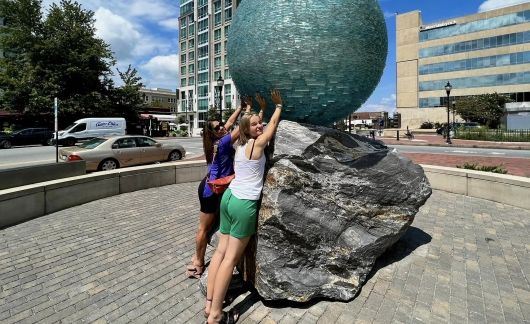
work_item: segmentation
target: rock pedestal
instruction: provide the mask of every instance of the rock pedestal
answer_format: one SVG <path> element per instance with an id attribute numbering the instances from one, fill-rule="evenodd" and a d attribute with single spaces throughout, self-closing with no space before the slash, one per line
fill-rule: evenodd
<path id="1" fill-rule="evenodd" d="M 301 302 L 320 297 L 346 301 L 353 298 L 361 287 L 374 265 L 376 258 L 401 237 L 412 222 L 415 215 L 431 194 L 431 189 L 422 168 L 378 141 L 328 128 L 281 121 L 273 144 L 273 152 L 270 157 L 271 166 L 267 174 L 263 192 L 263 199 L 259 215 L 254 284 L 260 295 L 267 300 L 279 300 L 284 299 Z"/>

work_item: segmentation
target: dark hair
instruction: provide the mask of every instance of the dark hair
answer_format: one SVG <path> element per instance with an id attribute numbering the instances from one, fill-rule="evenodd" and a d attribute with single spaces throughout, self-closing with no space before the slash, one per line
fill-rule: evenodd
<path id="1" fill-rule="evenodd" d="M 205 156 L 207 163 L 208 164 L 212 163 L 213 158 L 214 144 L 217 139 L 216 133 L 213 127 L 212 122 L 215 120 L 211 120 L 206 123 L 206 126 L 203 131 L 203 148 Z"/>

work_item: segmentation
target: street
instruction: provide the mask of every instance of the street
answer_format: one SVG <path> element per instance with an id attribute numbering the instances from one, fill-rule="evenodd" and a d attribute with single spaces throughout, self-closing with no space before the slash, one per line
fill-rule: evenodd
<path id="1" fill-rule="evenodd" d="M 0 170 L 18 167 L 52 163 L 56 161 L 55 156 L 55 146 L 50 146 L 32 145 L 30 146 L 17 146 L 10 149 L 0 149 Z M 191 138 L 173 138 L 155 139 L 162 143 L 177 143 L 183 146 L 186 151 L 186 155 L 185 159 L 189 159 L 202 155 L 202 141 L 200 137 L 195 137 Z"/>
<path id="2" fill-rule="evenodd" d="M 498 149 L 474 148 L 467 148 L 457 147 L 453 148 L 449 147 L 433 146 L 397 145 L 387 145 L 390 147 L 395 148 L 398 152 L 405 153 L 439 154 L 449 155 L 472 156 L 497 157 L 508 158 L 530 158 L 530 150 L 520 150 Z"/>

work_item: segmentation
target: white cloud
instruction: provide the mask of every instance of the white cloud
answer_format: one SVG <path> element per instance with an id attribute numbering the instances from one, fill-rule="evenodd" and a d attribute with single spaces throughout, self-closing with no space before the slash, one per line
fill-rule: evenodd
<path id="1" fill-rule="evenodd" d="M 126 3 L 130 3 L 128 8 L 130 15 L 138 17 L 144 17 L 150 20 L 155 21 L 164 20 L 170 17 L 176 17 L 178 12 L 178 2 L 173 0 L 151 0 L 147 1 L 143 0 L 136 0 L 132 2 L 121 0 Z"/>
<path id="2" fill-rule="evenodd" d="M 176 18 L 172 18 L 160 21 L 159 24 L 161 26 L 167 29 L 172 30 L 178 30 L 178 24 L 179 20 L 177 16 Z"/>
<path id="3" fill-rule="evenodd" d="M 96 23 L 95 21 L 96 35 L 104 40 L 111 45 L 111 49 L 115 52 L 117 58 L 121 60 L 132 58 L 134 52 L 142 38 L 142 36 L 131 22 L 120 16 L 115 14 L 108 9 L 104 8 L 99 8 L 95 13 Z"/>
<path id="4" fill-rule="evenodd" d="M 142 75 L 144 84 L 148 87 L 159 87 L 173 89 L 176 87 L 176 80 L 179 67 L 179 58 L 177 54 L 172 54 L 170 55 L 153 57 L 146 63 L 141 66 Z M 155 84 L 149 80 L 156 80 Z"/>
<path id="5" fill-rule="evenodd" d="M 487 11 L 499 8 L 530 2 L 530 0 L 486 0 L 486 1 L 482 3 L 479 7 L 478 11 L 481 12 Z"/>
<path id="6" fill-rule="evenodd" d="M 368 103 L 363 105 L 358 111 L 361 112 L 376 112 L 385 111 L 393 113 L 396 109 L 396 95 L 394 94 L 389 95 L 391 96 L 381 98 L 380 102 L 378 103 Z"/>
<path id="7" fill-rule="evenodd" d="M 85 10 L 90 10 L 94 12 L 96 36 L 102 39 L 109 45 L 117 61 L 116 67 L 125 72 L 129 64 L 138 70 L 144 84 L 150 87 L 161 87 L 173 89 L 177 86 L 178 61 L 172 58 L 177 56 L 178 42 L 178 24 L 179 2 L 174 0 L 86 0 L 77 0 Z M 59 4 L 59 0 L 43 0 L 42 7 L 45 13 L 53 2 Z M 118 85 L 122 83 L 116 73 L 115 80 Z"/>

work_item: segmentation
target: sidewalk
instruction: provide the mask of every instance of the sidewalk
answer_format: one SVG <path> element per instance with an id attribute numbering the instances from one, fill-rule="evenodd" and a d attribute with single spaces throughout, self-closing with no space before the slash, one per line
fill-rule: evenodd
<path id="1" fill-rule="evenodd" d="M 435 134 L 431 135 L 419 134 L 414 134 L 414 139 L 410 140 L 404 135 L 405 131 L 400 131 L 400 140 L 398 141 L 395 136 L 391 137 L 390 136 L 376 137 L 376 139 L 382 140 L 385 144 L 394 145 L 413 145 L 436 146 L 461 147 L 476 148 L 508 149 L 513 149 L 530 150 L 530 142 L 498 142 L 484 141 L 470 140 L 452 139 L 452 144 L 447 144 L 445 139 L 443 136 Z"/>
<path id="2" fill-rule="evenodd" d="M 199 205 L 196 196 L 197 183 L 184 183 L 128 193 L 88 203 L 38 218 L 0 231 L 0 323 L 56 323 L 204 323 L 203 310 L 205 298 L 199 291 L 198 281 L 184 278 L 184 270 L 193 253 Z M 240 324 L 266 323 L 337 323 L 530 323 L 530 232 L 529 211 L 489 201 L 438 191 L 434 193 L 420 210 L 407 233 L 386 253 L 378 259 L 374 270 L 358 296 L 346 303 L 320 300 L 304 304 L 263 302 L 253 291 L 242 294 L 231 304 L 241 312 Z M 208 247 L 208 259 L 213 251 Z"/>
<path id="3" fill-rule="evenodd" d="M 473 163 L 481 165 L 494 166 L 503 165 L 510 175 L 530 177 L 530 159 L 526 158 L 516 158 L 496 156 L 487 157 L 485 156 L 472 156 L 458 155 L 447 153 L 442 154 L 430 153 L 401 153 L 417 163 L 450 167 L 454 167 L 468 163 Z M 399 142 L 396 138 L 386 137 L 375 137 L 388 145 L 406 145 L 433 146 L 457 148 L 478 148 L 501 149 L 530 150 L 530 142 L 494 142 L 452 139 L 453 144 L 447 144 L 441 135 L 415 135 L 415 138 L 410 140 L 402 136 L 401 132 L 400 138 Z"/>

